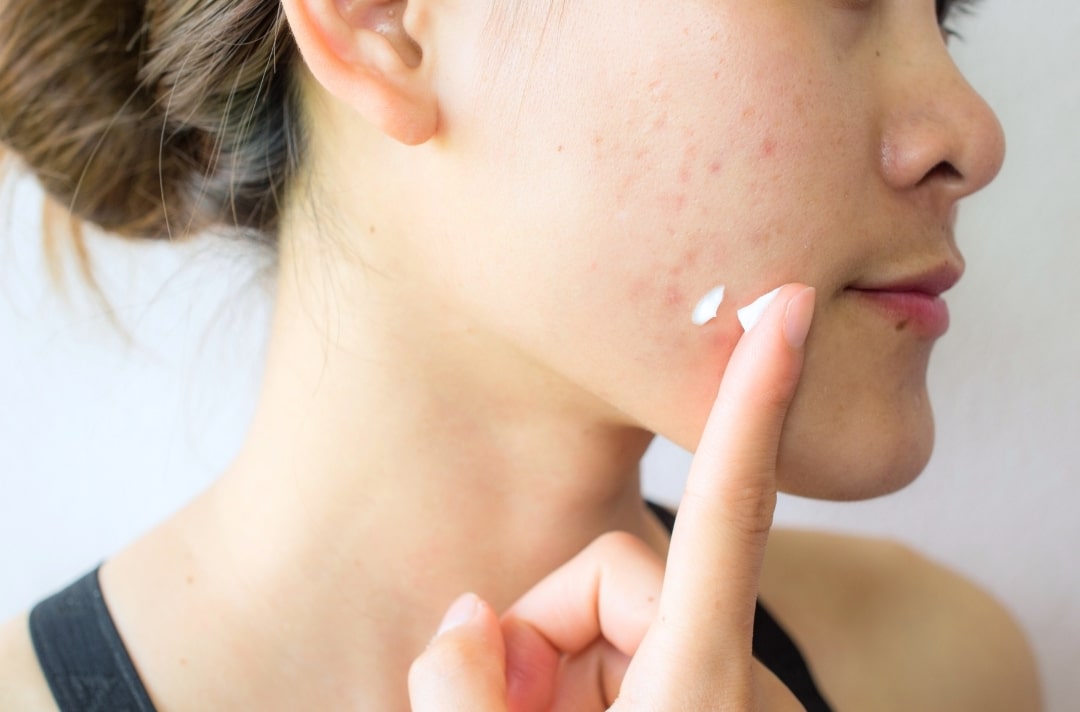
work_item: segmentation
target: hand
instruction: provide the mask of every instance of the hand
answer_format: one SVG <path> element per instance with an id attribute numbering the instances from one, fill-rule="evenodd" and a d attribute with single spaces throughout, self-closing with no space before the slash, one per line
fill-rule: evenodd
<path id="1" fill-rule="evenodd" d="M 615 710 L 619 712 L 695 712 L 699 710 L 803 710 L 784 685 L 751 656 L 753 620 L 763 558 L 776 502 L 776 463 L 782 429 L 802 368 L 804 342 L 814 312 L 814 290 L 790 284 L 780 291 L 761 319 L 740 340 L 730 360 L 693 461 L 666 563 L 641 541 L 625 533 L 607 533 L 531 589 L 499 619 L 488 605 L 469 593 L 456 601 L 428 649 L 415 660 L 408 679 L 413 712 L 538 712 L 542 710 Z"/>

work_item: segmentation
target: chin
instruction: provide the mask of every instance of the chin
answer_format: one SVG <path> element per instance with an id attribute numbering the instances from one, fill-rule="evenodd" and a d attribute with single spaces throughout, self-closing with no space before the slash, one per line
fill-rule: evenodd
<path id="1" fill-rule="evenodd" d="M 866 500 L 891 494 L 911 484 L 924 471 L 932 453 L 934 442 L 934 423 L 927 401 L 922 398 L 923 407 L 907 410 L 899 409 L 855 417 L 856 413 L 848 413 L 852 422 L 844 423 L 845 418 L 823 430 L 820 421 L 809 427 L 799 428 L 800 419 L 789 420 L 790 428 L 778 458 L 778 487 L 781 492 L 809 498 L 837 501 Z"/>

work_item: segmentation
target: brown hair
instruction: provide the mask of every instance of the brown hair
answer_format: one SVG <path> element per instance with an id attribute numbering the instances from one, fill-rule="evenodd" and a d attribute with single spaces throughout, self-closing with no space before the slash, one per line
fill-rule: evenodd
<path id="1" fill-rule="evenodd" d="M 303 143 L 298 82 L 292 65 L 298 54 L 278 0 L 1 0 L 0 5 L 0 142 L 12 148 L 52 197 L 81 220 L 126 236 L 181 237 L 214 227 L 236 228 L 262 238 L 276 238 L 284 193 L 299 169 Z"/>

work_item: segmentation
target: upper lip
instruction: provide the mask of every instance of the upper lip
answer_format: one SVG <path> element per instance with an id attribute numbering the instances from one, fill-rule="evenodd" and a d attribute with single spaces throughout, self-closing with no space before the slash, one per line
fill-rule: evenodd
<path id="1" fill-rule="evenodd" d="M 954 286 L 959 280 L 963 273 L 963 265 L 952 262 L 946 262 L 935 267 L 895 278 L 890 278 L 851 285 L 853 289 L 864 291 L 873 291 L 903 293 L 916 293 L 936 297 Z"/>

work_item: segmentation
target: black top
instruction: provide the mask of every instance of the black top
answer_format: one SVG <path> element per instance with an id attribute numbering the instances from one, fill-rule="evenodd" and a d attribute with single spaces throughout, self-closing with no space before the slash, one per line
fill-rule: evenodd
<path id="1" fill-rule="evenodd" d="M 61 712 L 156 712 L 125 648 L 102 596 L 97 567 L 70 586 L 36 605 L 31 612 L 29 621 L 31 637 L 40 666 Z M 809 712 L 832 712 L 817 689 L 812 676 L 796 645 L 759 601 L 754 622 L 753 655 L 783 681 Z M 667 510 L 649 503 L 652 509 L 670 531 L 676 517 Z"/>
<path id="2" fill-rule="evenodd" d="M 39 664 L 48 682 L 60 712 L 156 712 L 125 648 L 102 596 L 98 578 L 98 567 L 89 573 L 65 589 L 37 604 L 31 611 L 29 622 L 31 636 Z"/>

